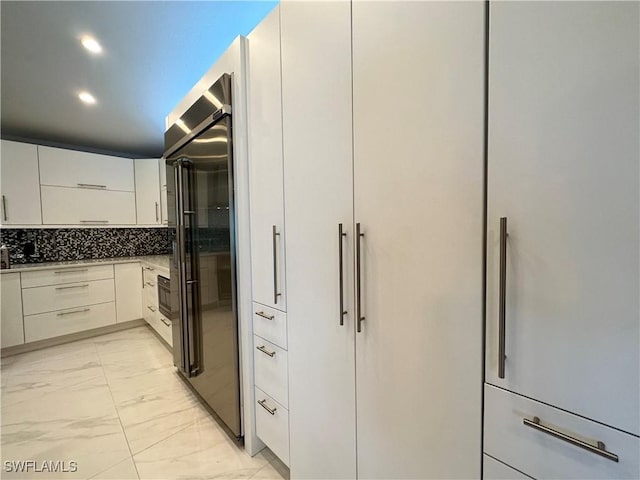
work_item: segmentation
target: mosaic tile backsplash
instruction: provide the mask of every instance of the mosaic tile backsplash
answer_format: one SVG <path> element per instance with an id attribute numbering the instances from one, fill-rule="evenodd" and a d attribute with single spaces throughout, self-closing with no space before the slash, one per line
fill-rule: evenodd
<path id="1" fill-rule="evenodd" d="M 10 251 L 11 264 L 18 264 L 105 258 L 131 256 L 154 255 L 171 253 L 171 238 L 169 228 L 98 228 L 86 229 L 72 228 L 50 229 L 12 229 L 8 228 L 0 230 L 0 244 L 7 245 Z M 28 244 L 32 244 L 36 248 L 31 248 Z M 30 255 L 32 250 L 36 251 Z"/>

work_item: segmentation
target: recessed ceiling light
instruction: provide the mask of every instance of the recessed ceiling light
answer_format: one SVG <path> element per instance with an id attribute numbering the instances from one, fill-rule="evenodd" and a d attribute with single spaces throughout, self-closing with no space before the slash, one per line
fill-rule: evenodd
<path id="1" fill-rule="evenodd" d="M 83 91 L 78 94 L 79 99 L 83 102 L 87 104 L 94 104 L 96 103 L 96 99 L 89 93 L 85 91 Z"/>
<path id="2" fill-rule="evenodd" d="M 86 35 L 81 38 L 81 43 L 84 47 L 84 48 L 93 53 L 97 54 L 102 52 L 102 47 L 94 37 Z"/>

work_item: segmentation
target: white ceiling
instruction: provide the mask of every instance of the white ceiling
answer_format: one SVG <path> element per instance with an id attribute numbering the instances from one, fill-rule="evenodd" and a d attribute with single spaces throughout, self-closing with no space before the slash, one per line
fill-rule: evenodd
<path id="1" fill-rule="evenodd" d="M 164 118 L 208 69 L 238 34 L 246 35 L 278 2 L 229 1 L 77 2 L 46 1 L 40 2 L 2 0 L 0 4 L 1 28 L 1 130 L 3 138 L 24 139 L 97 151 L 113 152 L 140 157 L 159 157 L 163 150 Z M 93 56 L 80 45 L 79 37 L 84 34 L 94 35 L 103 47 L 103 54 Z M 77 100 L 79 90 L 87 90 L 97 98 L 97 104 L 90 107 Z"/>

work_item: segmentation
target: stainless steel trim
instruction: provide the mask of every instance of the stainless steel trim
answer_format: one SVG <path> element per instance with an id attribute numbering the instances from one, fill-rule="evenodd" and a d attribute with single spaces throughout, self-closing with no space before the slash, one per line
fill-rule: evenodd
<path id="1" fill-rule="evenodd" d="M 269 352 L 264 345 L 260 345 L 262 346 L 257 346 L 256 349 L 271 357 L 274 357 L 277 351 Z"/>
<path id="2" fill-rule="evenodd" d="M 66 315 L 79 313 L 83 313 L 87 312 L 91 310 L 90 308 L 84 308 L 84 309 L 72 311 L 62 312 L 57 313 L 57 316 L 62 316 Z"/>
<path id="3" fill-rule="evenodd" d="M 272 415 L 275 415 L 277 410 L 277 407 L 275 407 L 271 408 L 266 405 L 266 399 L 262 399 L 264 400 L 259 400 L 258 403 L 259 404 Z"/>
<path id="4" fill-rule="evenodd" d="M 539 417 L 536 416 L 531 420 L 527 418 L 523 418 L 523 424 L 527 426 L 547 434 L 590 452 L 608 459 L 615 462 L 619 462 L 619 458 L 617 455 L 607 451 L 604 442 L 599 441 L 594 445 L 556 430 L 550 427 L 542 425 Z"/>
<path id="5" fill-rule="evenodd" d="M 156 222 L 159 221 L 159 215 L 158 206 L 158 202 L 155 202 L 155 212 Z"/>
<path id="6" fill-rule="evenodd" d="M 160 316 L 160 320 L 168 327 L 171 327 L 171 322 L 165 319 L 164 316 Z"/>
<path id="7" fill-rule="evenodd" d="M 81 285 L 77 285 L 61 287 L 56 287 L 55 290 L 62 290 L 80 288 L 84 288 L 89 287 L 89 284 L 85 284 Z"/>
<path id="8" fill-rule="evenodd" d="M 505 378 L 505 363 L 506 355 L 505 351 L 506 335 L 506 269 L 507 239 L 508 234 L 507 227 L 507 217 L 500 217 L 500 238 L 499 293 L 499 311 L 498 340 L 498 378 Z"/>
<path id="9" fill-rule="evenodd" d="M 68 273 L 87 272 L 88 270 L 88 268 L 82 268 L 78 269 L 67 269 L 56 271 L 54 271 L 54 274 L 64 274 Z"/>
<path id="10" fill-rule="evenodd" d="M 225 117 L 231 115 L 232 111 L 231 105 L 225 104 L 224 105 L 196 126 L 187 134 L 177 142 L 166 150 L 163 155 L 164 158 L 168 158 L 175 152 L 210 126 Z"/>
<path id="11" fill-rule="evenodd" d="M 80 223 L 97 224 L 107 224 L 110 222 L 107 220 L 80 220 Z"/>
<path id="12" fill-rule="evenodd" d="M 274 304 L 278 304 L 278 298 L 281 294 L 278 291 L 278 286 L 277 263 L 277 236 L 281 235 L 276 230 L 276 225 L 272 225 L 272 236 L 273 258 L 273 274 L 274 280 L 273 278 L 274 290 Z"/>
<path id="13" fill-rule="evenodd" d="M 147 305 L 147 307 L 150 311 L 155 312 L 156 312 L 156 309 L 155 309 L 149 305 Z"/>
<path id="14" fill-rule="evenodd" d="M 340 314 L 339 323 L 342 327 L 344 324 L 344 317 L 348 312 L 344 308 L 344 293 L 343 262 L 343 237 L 346 237 L 347 235 L 343 230 L 343 224 L 339 222 L 338 229 L 339 257 L 339 308 Z"/>
<path id="15" fill-rule="evenodd" d="M 259 312 L 255 312 L 255 314 L 259 316 L 268 320 L 274 320 L 275 317 L 272 315 L 268 315 L 265 313 L 261 311 Z"/>
<path id="16" fill-rule="evenodd" d="M 361 238 L 364 237 L 364 233 L 361 233 L 361 224 L 357 222 L 356 227 L 356 304 L 357 332 L 360 333 L 361 331 L 361 324 L 366 318 L 362 315 L 361 296 Z"/>
<path id="17" fill-rule="evenodd" d="M 106 189 L 107 187 L 106 185 L 90 184 L 83 183 L 79 183 L 76 185 L 80 188 L 99 189 Z"/>
<path id="18" fill-rule="evenodd" d="M 6 200 L 6 196 L 4 195 L 2 195 L 2 203 L 3 215 L 4 221 L 7 221 L 7 213 Z"/>

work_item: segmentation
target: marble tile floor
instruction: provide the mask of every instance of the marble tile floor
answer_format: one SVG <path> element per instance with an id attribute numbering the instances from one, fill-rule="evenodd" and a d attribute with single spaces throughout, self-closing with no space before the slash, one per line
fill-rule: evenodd
<path id="1" fill-rule="evenodd" d="M 0 370 L 1 386 L 0 410 L 1 464 L 0 478 L 35 478 L 45 480 L 57 478 L 126 480 L 134 479 L 288 479 L 288 470 L 270 451 L 264 450 L 252 458 L 227 435 L 178 376 L 172 363 L 172 355 L 147 327 L 144 326 L 2 359 Z M 71 462 L 76 462 L 77 471 L 68 473 L 45 471 L 14 472 L 4 462 L 34 460 L 39 470 L 46 470 L 47 462 L 65 461 L 66 470 L 73 470 Z"/>

